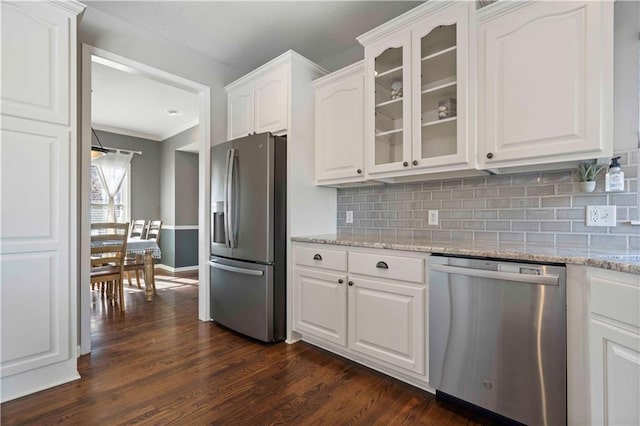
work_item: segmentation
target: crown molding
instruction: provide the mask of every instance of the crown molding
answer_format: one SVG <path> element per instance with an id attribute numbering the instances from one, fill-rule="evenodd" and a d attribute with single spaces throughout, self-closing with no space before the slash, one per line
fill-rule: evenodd
<path id="1" fill-rule="evenodd" d="M 364 60 L 360 60 L 360 61 L 342 68 L 331 73 L 327 75 L 321 77 L 313 81 L 312 83 L 314 87 L 320 87 L 325 85 L 330 84 L 337 80 L 341 79 L 348 75 L 362 73 L 364 73 Z"/>
<path id="2" fill-rule="evenodd" d="M 440 10 L 450 7 L 459 3 L 459 2 L 448 0 L 432 0 L 424 3 L 395 18 L 394 18 L 379 26 L 361 35 L 356 38 L 359 43 L 365 46 L 386 37 L 399 29 L 409 27 L 422 18 L 427 14 L 434 13 Z"/>

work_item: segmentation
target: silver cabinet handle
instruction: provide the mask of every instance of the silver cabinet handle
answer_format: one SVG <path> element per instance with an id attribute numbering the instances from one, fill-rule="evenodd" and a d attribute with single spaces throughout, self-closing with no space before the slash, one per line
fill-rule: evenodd
<path id="1" fill-rule="evenodd" d="M 430 268 L 433 271 L 476 277 L 502 280 L 536 284 L 559 285 L 559 275 L 531 275 L 507 272 L 493 271 L 478 269 L 466 268 L 436 264 L 432 264 Z"/>
<path id="2" fill-rule="evenodd" d="M 389 269 L 388 265 L 387 263 L 383 261 L 380 261 L 376 263 L 376 268 L 385 269 Z"/>
<path id="3" fill-rule="evenodd" d="M 322 260 L 322 256 L 320 254 L 316 254 L 313 256 L 313 260 Z"/>
<path id="4" fill-rule="evenodd" d="M 242 268 L 221 264 L 209 261 L 209 264 L 211 267 L 231 272 L 239 273 L 247 275 L 260 276 L 264 275 L 264 271 Z"/>

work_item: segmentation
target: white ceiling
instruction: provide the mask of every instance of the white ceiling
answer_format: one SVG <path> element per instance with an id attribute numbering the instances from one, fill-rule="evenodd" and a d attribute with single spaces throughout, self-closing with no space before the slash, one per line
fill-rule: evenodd
<path id="1" fill-rule="evenodd" d="M 160 36 L 177 42 L 242 71 L 250 71 L 288 50 L 292 49 L 313 61 L 319 63 L 357 45 L 356 37 L 422 3 L 413 1 L 84 1 L 87 5 Z"/>
<path id="2" fill-rule="evenodd" d="M 199 107 L 197 95 L 141 76 L 128 73 L 97 62 L 92 62 L 92 126 L 96 129 L 158 141 L 164 140 L 198 124 Z M 168 110 L 178 110 L 177 114 L 173 116 L 168 115 Z"/>
<path id="3" fill-rule="evenodd" d="M 87 5 L 145 30 L 193 49 L 237 69 L 242 73 L 252 70 L 291 48 L 317 64 L 351 49 L 362 49 L 356 41 L 356 37 L 422 3 L 413 1 L 84 1 Z M 94 62 L 93 67 L 92 119 L 94 128 L 159 141 L 164 140 L 196 124 L 198 120 L 198 96 L 176 88 Z M 170 117 L 166 110 L 179 110 L 179 115 Z"/>

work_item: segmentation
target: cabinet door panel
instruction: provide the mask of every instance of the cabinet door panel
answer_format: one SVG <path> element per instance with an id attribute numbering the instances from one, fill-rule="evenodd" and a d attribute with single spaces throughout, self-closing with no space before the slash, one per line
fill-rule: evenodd
<path id="1" fill-rule="evenodd" d="M 596 320 L 592 320 L 590 329 L 591 351 L 592 423 L 606 425 L 635 425 L 640 424 L 640 371 L 640 335 L 622 329 Z"/>
<path id="2" fill-rule="evenodd" d="M 360 73 L 331 85 L 316 90 L 316 177 L 317 181 L 363 176 L 364 148 L 364 75 Z"/>
<path id="3" fill-rule="evenodd" d="M 68 359 L 70 346 L 69 307 L 71 286 L 69 264 L 69 242 L 70 139 L 69 129 L 58 125 L 6 117 L 2 117 L 2 141 L 0 145 L 1 199 L 3 219 L 0 241 L 1 321 L 2 353 L 1 376 L 5 377 Z"/>
<path id="4" fill-rule="evenodd" d="M 602 11 L 613 6 L 594 2 L 533 3 L 481 25 L 480 78 L 480 136 L 483 149 L 479 156 L 488 164 L 507 161 L 538 158 L 535 162 L 540 163 L 542 157 L 555 157 L 570 154 L 599 153 L 603 148 L 601 109 L 604 95 L 606 64 L 610 58 L 605 54 L 607 37 L 602 37 L 606 13 Z"/>
<path id="5" fill-rule="evenodd" d="M 254 119 L 253 110 L 253 88 L 251 84 L 246 85 L 238 88 L 228 94 L 228 139 L 230 140 L 249 135 L 253 130 L 253 123 Z"/>
<path id="6" fill-rule="evenodd" d="M 302 269 L 296 269 L 294 273 L 294 279 L 296 295 L 294 322 L 297 331 L 315 336 L 340 345 L 346 346 L 346 330 L 347 312 L 346 299 L 347 295 L 346 284 L 346 275 L 333 274 Z"/>
<path id="7" fill-rule="evenodd" d="M 411 158 L 411 90 L 411 35 L 408 30 L 365 47 L 365 136 L 367 173 L 379 173 L 409 169 Z"/>
<path id="8" fill-rule="evenodd" d="M 46 7 L 33 2 L 2 2 L 1 36 L 2 40 L 2 114 L 67 125 L 69 121 L 69 20 L 65 15 L 50 12 Z"/>
<path id="9" fill-rule="evenodd" d="M 269 72 L 255 81 L 254 86 L 255 108 L 255 130 L 257 133 L 268 132 L 277 133 L 282 132 L 288 129 L 289 70 L 288 65 L 283 65 Z"/>
<path id="10" fill-rule="evenodd" d="M 439 13 L 430 15 L 412 27 L 412 74 L 414 91 L 413 102 L 413 142 L 412 157 L 415 162 L 411 168 L 438 167 L 469 163 L 468 132 L 468 86 L 469 74 L 468 70 L 469 4 L 458 4 Z"/>
<path id="11" fill-rule="evenodd" d="M 420 374 L 424 374 L 424 351 L 425 333 L 424 288 L 361 279 L 349 278 L 354 284 L 349 287 L 349 348 L 391 364 Z"/>

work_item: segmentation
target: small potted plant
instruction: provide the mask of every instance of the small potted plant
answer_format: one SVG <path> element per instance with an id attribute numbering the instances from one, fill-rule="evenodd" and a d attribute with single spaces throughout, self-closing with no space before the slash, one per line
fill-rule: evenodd
<path id="1" fill-rule="evenodd" d="M 602 166 L 598 167 L 597 163 L 581 162 L 578 165 L 578 175 L 579 187 L 582 192 L 594 192 L 596 185 L 596 178 L 599 172 L 607 166 Z"/>

